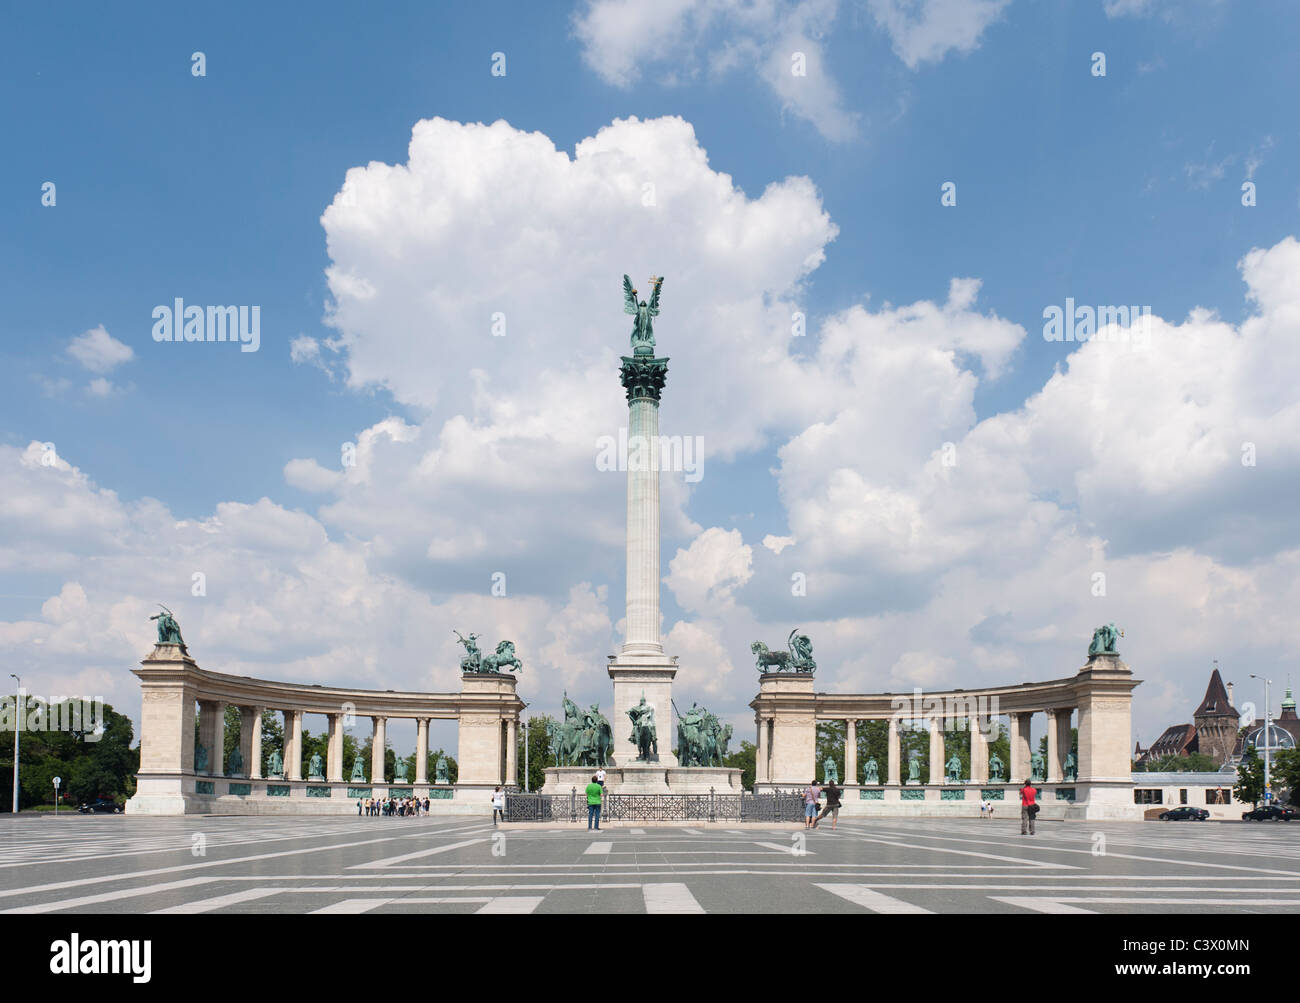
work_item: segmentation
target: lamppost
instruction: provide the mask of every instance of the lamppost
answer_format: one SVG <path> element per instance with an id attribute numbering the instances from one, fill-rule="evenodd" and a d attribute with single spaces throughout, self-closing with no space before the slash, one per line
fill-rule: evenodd
<path id="1" fill-rule="evenodd" d="M 21 698 L 21 680 L 18 675 L 10 673 L 11 677 L 15 679 L 17 683 L 14 710 L 14 753 L 13 776 L 13 791 L 12 810 L 15 815 L 19 812 L 19 735 L 22 717 Z"/>
<path id="2" fill-rule="evenodd" d="M 524 720 L 525 734 L 525 770 L 524 774 L 525 786 L 525 793 L 529 793 L 529 777 L 530 779 L 529 764 L 530 730 L 531 718 Z M 524 701 L 523 705 L 525 709 L 530 705 Z"/>
<path id="3" fill-rule="evenodd" d="M 1271 735 L 1270 721 L 1271 715 L 1271 680 L 1265 678 L 1266 688 L 1266 699 L 1263 736 L 1264 752 L 1264 772 L 1265 798 L 1266 804 L 1271 803 L 1271 773 L 1270 769 L 1271 763 L 1270 751 Z M 1253 673 L 1249 677 L 1256 679 L 1263 678 Z"/>

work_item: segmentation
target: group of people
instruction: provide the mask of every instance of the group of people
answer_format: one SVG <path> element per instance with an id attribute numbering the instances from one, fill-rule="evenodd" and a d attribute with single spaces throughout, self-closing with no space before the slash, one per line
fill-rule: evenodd
<path id="1" fill-rule="evenodd" d="M 830 815 L 832 830 L 835 830 L 841 803 L 842 792 L 832 779 L 821 787 L 814 778 L 803 793 L 805 828 L 816 828 L 821 820 Z M 1028 779 L 1020 789 L 1021 815 L 1021 835 L 1036 835 L 1036 817 L 1040 809 L 1036 802 L 1037 790 Z M 980 808 L 981 820 L 991 820 L 993 816 L 993 803 L 986 798 L 981 801 Z M 824 809 L 819 805 L 823 793 L 827 799 Z M 589 813 L 591 801 L 589 784 Z M 596 811 L 599 816 L 599 798 Z"/>
<path id="2" fill-rule="evenodd" d="M 833 780 L 828 781 L 823 788 L 814 779 L 804 791 L 804 828 L 816 828 L 821 820 L 830 815 L 832 830 L 836 828 L 842 797 L 842 791 Z M 826 797 L 826 806 L 818 811 L 823 793 Z"/>
<path id="3" fill-rule="evenodd" d="M 430 809 L 430 799 L 409 796 L 401 798 L 385 797 L 381 799 L 375 798 L 357 799 L 358 815 L 375 816 L 428 816 Z"/>

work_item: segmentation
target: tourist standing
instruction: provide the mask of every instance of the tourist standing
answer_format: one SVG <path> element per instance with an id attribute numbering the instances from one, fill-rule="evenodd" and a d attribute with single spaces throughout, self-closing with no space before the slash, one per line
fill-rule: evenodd
<path id="1" fill-rule="evenodd" d="M 818 822 L 829 814 L 832 819 L 832 830 L 835 830 L 839 811 L 841 806 L 841 792 L 833 780 L 827 783 L 824 789 L 827 802 L 826 806 L 813 822 L 813 828 L 817 827 Z"/>
<path id="2" fill-rule="evenodd" d="M 588 829 L 592 832 L 594 820 L 594 830 L 599 831 L 600 827 L 599 823 L 601 810 L 603 789 L 593 774 L 591 781 L 586 788 L 588 811 Z"/>
<path id="3" fill-rule="evenodd" d="M 1026 780 L 1020 792 L 1021 806 L 1021 834 L 1035 835 L 1035 820 L 1038 809 L 1036 802 L 1037 791 L 1032 785 L 1031 781 Z"/>
<path id="4" fill-rule="evenodd" d="M 505 822 L 505 794 L 501 786 L 498 785 L 492 795 L 493 817 L 493 823 L 495 827 L 499 816 L 501 821 Z"/>
<path id="5" fill-rule="evenodd" d="M 821 793 L 821 789 L 814 778 L 804 792 L 804 810 L 805 816 L 804 820 L 805 828 L 811 828 L 815 820 L 817 805 Z"/>
<path id="6" fill-rule="evenodd" d="M 991 806 L 989 800 L 986 798 L 981 801 L 980 809 L 982 821 L 987 821 L 991 816 Z"/>
<path id="7" fill-rule="evenodd" d="M 596 781 L 603 789 L 605 785 L 606 774 L 603 768 L 598 768 L 595 777 Z"/>
<path id="8" fill-rule="evenodd" d="M 358 798 L 357 802 L 358 816 L 361 816 L 363 813 L 363 803 L 362 799 Z"/>

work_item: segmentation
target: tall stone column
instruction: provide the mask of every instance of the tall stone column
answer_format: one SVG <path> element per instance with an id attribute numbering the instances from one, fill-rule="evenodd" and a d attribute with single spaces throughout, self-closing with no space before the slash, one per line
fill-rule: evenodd
<path id="1" fill-rule="evenodd" d="M 250 729 L 249 750 L 246 762 L 248 766 L 248 775 L 250 779 L 262 779 L 262 748 L 263 730 L 262 711 L 261 707 L 248 708 L 250 715 Z"/>
<path id="2" fill-rule="evenodd" d="M 895 716 L 891 716 L 888 721 L 887 755 L 888 761 L 887 778 L 890 785 L 899 785 L 901 773 L 900 766 L 901 745 L 899 734 L 898 720 Z"/>
<path id="3" fill-rule="evenodd" d="M 341 782 L 343 778 L 343 713 L 328 714 L 328 733 L 326 779 L 331 782 Z"/>
<path id="4" fill-rule="evenodd" d="M 245 706 L 240 706 L 240 733 L 238 746 L 240 755 L 243 762 L 243 776 L 252 778 L 253 774 L 252 749 L 253 729 L 256 712 L 256 708 Z"/>
<path id="5" fill-rule="evenodd" d="M 221 701 L 200 701 L 200 736 L 199 741 L 208 751 L 208 773 L 213 776 L 224 776 L 224 718 L 225 704 Z"/>
<path id="6" fill-rule="evenodd" d="M 303 713 L 300 709 L 285 711 L 285 742 L 286 748 L 285 759 L 286 779 L 291 780 L 302 780 L 302 733 Z"/>
<path id="7" fill-rule="evenodd" d="M 386 729 L 386 717 L 372 716 L 373 731 L 371 757 L 371 784 L 386 784 L 385 767 Z"/>
<path id="8" fill-rule="evenodd" d="M 768 779 L 767 723 L 761 714 L 756 714 L 756 743 L 755 766 L 755 784 L 766 783 Z"/>
<path id="9" fill-rule="evenodd" d="M 856 784 L 858 780 L 857 749 L 856 720 L 850 719 L 846 721 L 845 759 L 845 775 L 842 779 L 842 783 L 851 784 Z"/>
<path id="10" fill-rule="evenodd" d="M 1046 773 L 1046 782 L 1055 783 L 1060 781 L 1063 773 L 1063 769 L 1058 744 L 1057 710 L 1051 708 L 1045 712 L 1046 716 L 1046 736 L 1047 740 Z"/>
<path id="11" fill-rule="evenodd" d="M 428 761 L 428 740 L 429 718 L 417 718 L 417 741 L 416 760 L 415 783 L 421 785 L 428 783 L 427 769 Z"/>
<path id="12" fill-rule="evenodd" d="M 1061 708 L 1057 710 L 1056 723 L 1057 739 L 1056 743 L 1059 760 L 1058 767 L 1060 780 L 1065 781 L 1065 761 L 1073 746 L 1072 719 L 1072 708 Z"/>
<path id="13" fill-rule="evenodd" d="M 677 766 L 673 745 L 672 682 L 677 671 L 676 660 L 664 655 L 660 632 L 660 503 L 659 404 L 666 377 L 668 359 L 654 357 L 651 347 L 639 346 L 632 357 L 623 357 L 620 375 L 629 405 L 627 449 L 627 499 L 625 640 L 620 652 L 611 658 L 608 671 L 614 686 L 614 707 L 609 719 L 614 732 L 613 760 L 620 767 L 634 766 L 638 753 L 632 739 L 632 722 L 627 713 L 643 699 L 653 708 L 657 735 L 659 768 Z M 628 774 L 624 772 L 624 784 L 629 784 Z"/>
<path id="14" fill-rule="evenodd" d="M 944 783 L 945 747 L 942 718 L 932 718 L 927 722 L 930 730 L 929 755 L 929 784 L 940 784 Z"/>
<path id="15" fill-rule="evenodd" d="M 1010 730 L 1010 773 L 1009 780 L 1014 783 L 1021 783 L 1030 777 L 1030 739 L 1032 712 L 1021 712 L 1009 714 Z"/>
<path id="16" fill-rule="evenodd" d="M 979 715 L 968 719 L 971 729 L 970 778 L 973 783 L 986 783 L 988 779 L 988 748 L 987 733 L 984 729 L 988 721 L 987 715 Z"/>

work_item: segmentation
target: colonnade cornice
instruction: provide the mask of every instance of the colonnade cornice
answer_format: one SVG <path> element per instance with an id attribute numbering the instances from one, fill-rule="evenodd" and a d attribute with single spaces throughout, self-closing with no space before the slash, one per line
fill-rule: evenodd
<path id="1" fill-rule="evenodd" d="M 345 712 L 361 717 L 386 717 L 398 719 L 455 719 L 466 713 L 478 712 L 514 716 L 523 710 L 524 703 L 512 692 L 430 693 L 398 691 L 376 691 L 258 679 L 202 669 L 189 660 L 160 664 L 147 662 L 134 672 L 147 687 L 161 684 L 182 686 L 197 700 L 327 715 Z"/>

